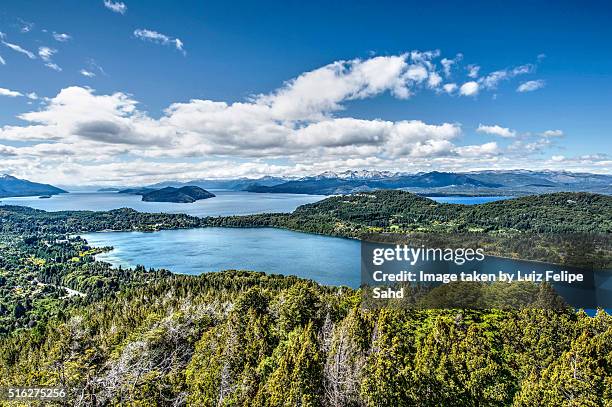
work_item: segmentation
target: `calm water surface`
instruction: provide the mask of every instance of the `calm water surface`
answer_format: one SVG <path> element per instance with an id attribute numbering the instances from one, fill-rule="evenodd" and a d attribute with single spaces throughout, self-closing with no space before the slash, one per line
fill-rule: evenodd
<path id="1" fill-rule="evenodd" d="M 93 246 L 113 246 L 115 250 L 95 256 L 99 260 L 109 262 L 116 266 L 132 267 L 139 264 L 155 268 L 163 268 L 178 273 L 197 275 L 206 272 L 234 269 L 252 270 L 275 274 L 291 275 L 314 280 L 322 284 L 357 287 L 361 284 L 360 241 L 270 228 L 201 228 L 193 229 L 165 230 L 151 233 L 139 232 L 114 232 L 92 233 L 81 235 Z M 602 307 L 612 308 L 612 280 L 610 272 L 588 273 L 587 283 L 581 285 L 554 285 L 572 304 L 583 304 L 587 301 L 594 301 Z M 463 271 L 477 270 L 482 273 L 496 273 L 500 270 L 514 274 L 519 270 L 525 273 L 533 271 L 560 270 L 559 266 L 540 263 L 492 257 L 486 257 L 484 261 L 467 263 L 462 266 L 452 264 L 424 265 L 432 271 L 457 273 Z"/>
<path id="2" fill-rule="evenodd" d="M 458 197 L 451 196 L 447 197 L 430 197 L 430 199 L 434 200 L 441 203 L 448 203 L 463 204 L 468 205 L 479 204 L 497 201 L 502 200 L 511 199 L 514 197 L 500 196 L 472 197 Z"/>
<path id="3" fill-rule="evenodd" d="M 143 212 L 157 213 L 161 212 L 170 213 L 183 213 L 195 216 L 221 216 L 279 212 L 291 212 L 301 205 L 316 202 L 327 197 L 322 195 L 285 194 L 275 193 L 252 193 L 240 191 L 227 191 L 211 190 L 216 194 L 215 198 L 197 201 L 193 203 L 177 203 L 143 202 L 140 195 L 120 194 L 113 192 L 77 192 L 57 195 L 44 199 L 33 197 L 6 198 L 0 199 L 0 205 L 20 205 L 48 211 L 80 210 L 103 211 L 128 207 Z M 498 195 L 498 197 L 432 197 L 433 200 L 444 203 L 479 204 L 509 198 Z"/>
<path id="4" fill-rule="evenodd" d="M 93 233 L 81 235 L 93 246 L 113 246 L 115 250 L 95 256 L 98 260 L 110 262 L 116 266 L 132 267 L 139 264 L 155 268 L 164 268 L 178 273 L 193 274 L 230 269 L 242 269 L 260 271 L 275 274 L 293 275 L 314 280 L 324 284 L 359 286 L 360 272 L 360 243 L 355 240 L 330 237 L 270 228 L 203 228 L 193 229 L 165 230 L 151 233 L 139 232 L 121 232 Z"/>
<path id="5" fill-rule="evenodd" d="M 273 212 L 291 212 L 300 205 L 315 202 L 325 198 L 325 196 L 315 195 L 256 193 L 237 191 L 220 191 L 210 190 L 215 193 L 216 197 L 189 203 L 143 202 L 140 195 L 121 194 L 112 192 L 107 193 L 97 192 L 78 192 L 56 195 L 46 199 L 35 197 L 5 198 L 0 199 L 0 204 L 25 206 L 48 211 L 80 210 L 103 211 L 122 208 L 131 208 L 141 212 L 160 213 L 183 213 L 195 216 L 216 216 L 239 215 Z"/>

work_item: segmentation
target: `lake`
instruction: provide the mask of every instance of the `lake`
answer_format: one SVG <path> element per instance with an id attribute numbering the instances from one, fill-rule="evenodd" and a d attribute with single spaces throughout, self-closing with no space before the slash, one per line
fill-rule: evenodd
<path id="1" fill-rule="evenodd" d="M 292 275 L 313 280 L 326 285 L 343 285 L 355 288 L 361 284 L 361 243 L 356 240 L 324 236 L 271 228 L 212 228 L 165 230 L 151 233 L 141 232 L 113 232 L 91 233 L 80 235 L 95 247 L 113 246 L 114 250 L 96 256 L 97 260 L 106 261 L 116 266 L 131 267 L 140 264 L 146 267 L 163 268 L 178 273 L 196 275 L 206 272 L 234 269 L 254 270 L 274 274 Z M 585 304 L 598 300 L 601 307 L 612 308 L 612 274 L 606 271 L 588 275 L 587 283 L 580 285 L 555 285 L 567 299 L 573 298 L 573 304 Z M 439 270 L 456 272 L 476 270 L 489 273 L 501 270 L 508 273 L 554 270 L 560 270 L 559 266 L 540 263 L 493 257 L 486 257 L 483 261 L 457 266 L 453 263 L 440 266 Z M 583 308 L 596 308 L 587 305 Z"/>
<path id="2" fill-rule="evenodd" d="M 80 210 L 103 211 L 128 207 L 141 212 L 160 213 L 182 213 L 195 216 L 222 216 L 280 212 L 291 212 L 301 205 L 318 201 L 326 197 L 319 195 L 282 194 L 270 193 L 252 193 L 240 191 L 221 191 L 211 190 L 217 197 L 197 201 L 193 203 L 143 202 L 140 195 L 122 194 L 114 192 L 77 192 L 55 195 L 50 198 L 42 199 L 34 197 L 4 198 L 0 200 L 0 204 L 25 206 L 48 211 Z"/>
<path id="3" fill-rule="evenodd" d="M 96 259 L 108 262 L 116 266 L 131 267 L 141 263 L 147 267 L 162 268 L 179 273 L 196 275 L 206 272 L 230 269 L 241 269 L 263 271 L 268 273 L 292 275 L 317 281 L 323 284 L 359 286 L 360 272 L 360 243 L 355 240 L 330 237 L 270 228 L 204 228 L 190 229 L 164 230 L 152 233 L 138 232 L 122 232 L 92 233 L 80 235 L 94 246 L 113 246 L 115 250 L 97 255 Z"/>
<path id="4" fill-rule="evenodd" d="M 55 195 L 50 198 L 27 197 L 5 198 L 0 199 L 0 204 L 25 206 L 48 211 L 80 210 L 103 211 L 128 207 L 141 212 L 160 213 L 183 213 L 195 216 L 222 216 L 282 212 L 291 212 L 301 205 L 316 202 L 327 197 L 322 195 L 287 194 L 275 193 L 252 193 L 240 191 L 210 190 L 217 196 L 210 199 L 200 200 L 193 203 L 142 202 L 140 195 L 122 194 L 114 192 L 77 192 Z M 432 197 L 436 201 L 445 203 L 478 204 L 509 198 L 501 196 L 495 197 Z"/>

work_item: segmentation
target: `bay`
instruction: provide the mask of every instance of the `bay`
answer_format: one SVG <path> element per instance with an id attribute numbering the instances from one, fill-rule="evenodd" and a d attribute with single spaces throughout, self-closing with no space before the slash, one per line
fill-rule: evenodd
<path id="1" fill-rule="evenodd" d="M 81 234 L 94 247 L 113 246 L 113 250 L 96 256 L 97 260 L 108 262 L 116 266 L 131 267 L 140 264 L 147 267 L 162 268 L 178 273 L 195 275 L 207 272 L 234 269 L 252 270 L 275 274 L 293 275 L 329 285 L 346 285 L 354 287 L 359 286 L 360 274 L 360 243 L 356 240 L 337 238 L 271 228 L 212 228 L 164 230 L 152 233 L 140 232 L 110 232 Z"/>

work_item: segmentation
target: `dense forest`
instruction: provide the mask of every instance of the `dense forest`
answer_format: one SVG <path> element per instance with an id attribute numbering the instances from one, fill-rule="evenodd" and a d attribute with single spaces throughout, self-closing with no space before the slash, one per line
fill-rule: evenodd
<path id="1" fill-rule="evenodd" d="M 208 223 L 224 226 L 268 225 L 286 227 L 298 230 L 350 237 L 359 237 L 364 233 L 375 231 L 393 231 L 401 233 L 416 231 L 425 232 L 491 232 L 518 231 L 534 233 L 598 233 L 609 234 L 612 230 L 612 196 L 584 193 L 560 193 L 530 196 L 476 205 L 444 204 L 408 192 L 393 190 L 381 190 L 348 195 L 334 196 L 318 202 L 298 207 L 292 214 L 268 214 L 210 219 Z"/>
<path id="2" fill-rule="evenodd" d="M 179 276 L 158 280 L 69 311 L 34 328 L 0 340 L 0 385 L 31 384 L 61 385 L 69 388 L 71 405 L 147 405 L 360 406 L 608 406 L 612 401 L 612 317 L 602 312 L 591 318 L 582 312 L 527 309 L 521 311 L 407 310 L 368 310 L 361 308 L 359 292 L 344 288 L 323 287 L 295 278 L 234 271 L 193 276 Z"/>
<path id="3" fill-rule="evenodd" d="M 327 235 L 382 241 L 410 242 L 416 244 L 468 247 L 481 247 L 490 255 L 600 269 L 612 267 L 612 243 L 609 237 L 612 230 L 612 196 L 584 193 L 559 193 L 524 197 L 478 205 L 440 204 L 430 199 L 406 192 L 393 190 L 378 191 L 331 197 L 319 202 L 298 207 L 292 214 L 267 214 L 213 218 L 207 220 L 208 225 L 230 227 L 258 227 L 269 226 Z"/>
<path id="4" fill-rule="evenodd" d="M 397 190 L 334 197 L 298 208 L 294 213 L 215 218 L 201 218 L 172 214 L 146 214 L 127 209 L 104 212 L 46 212 L 22 207 L 0 206 L 0 385 L 60 385 L 69 389 L 69 405 L 125 405 L 404 406 L 612 406 L 612 317 L 601 310 L 594 318 L 570 309 L 472 310 L 367 309 L 359 289 L 321 286 L 311 281 L 247 271 L 229 271 L 193 276 L 175 275 L 166 270 L 124 269 L 95 261 L 95 254 L 110 248 L 93 248 L 77 235 L 83 231 L 164 229 L 215 226 L 271 226 L 359 238 L 373 232 L 467 235 L 508 236 L 579 233 L 608 236 L 612 228 L 612 197 L 590 194 L 554 194 L 472 206 L 442 204 Z M 541 286 L 539 297 L 548 300 Z"/>

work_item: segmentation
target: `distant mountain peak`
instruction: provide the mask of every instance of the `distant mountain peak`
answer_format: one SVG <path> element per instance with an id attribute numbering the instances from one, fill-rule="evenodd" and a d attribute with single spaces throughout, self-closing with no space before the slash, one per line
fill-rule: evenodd
<path id="1" fill-rule="evenodd" d="M 327 171 L 313 177 L 304 177 L 301 179 L 316 179 L 320 180 L 325 179 L 336 179 L 355 180 L 378 179 L 386 178 L 395 176 L 398 174 L 389 171 L 385 171 L 369 170 L 361 169 L 359 170 L 346 170 L 341 172 Z"/>
<path id="2" fill-rule="evenodd" d="M 17 197 L 43 195 L 53 195 L 62 193 L 66 193 L 66 191 L 48 184 L 37 183 L 17 178 L 8 174 L 0 175 L 0 197 Z"/>

